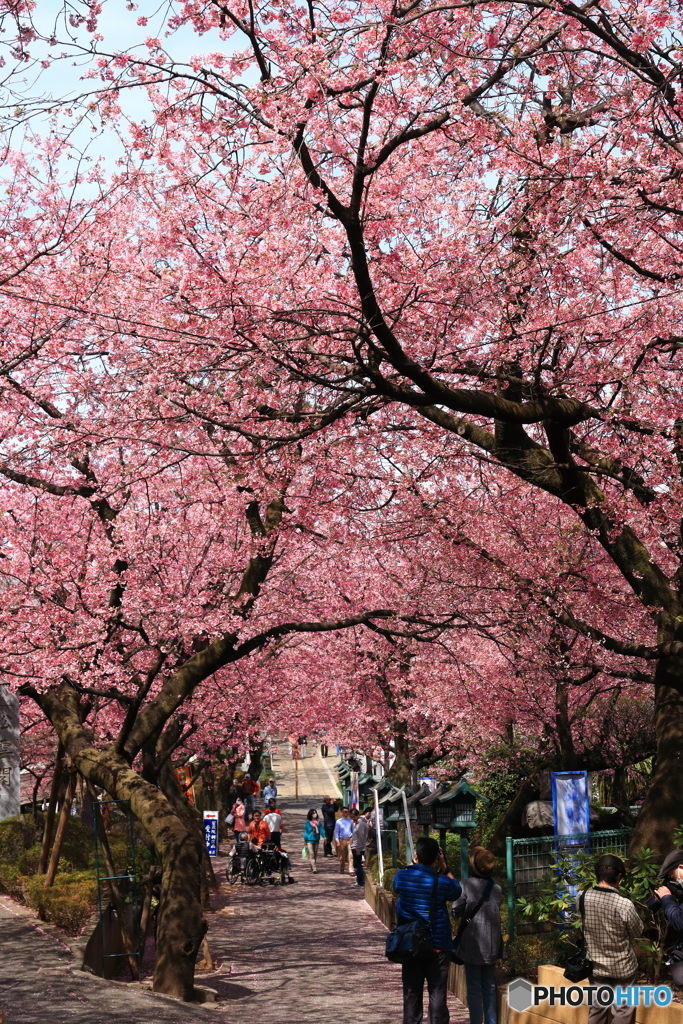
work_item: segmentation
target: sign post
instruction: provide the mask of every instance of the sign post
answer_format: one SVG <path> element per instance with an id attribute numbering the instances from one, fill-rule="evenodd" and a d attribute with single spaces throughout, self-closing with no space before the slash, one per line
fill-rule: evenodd
<path id="1" fill-rule="evenodd" d="M 380 816 L 379 797 L 378 789 L 374 788 L 375 802 L 375 821 L 377 844 L 377 850 L 380 886 L 381 885 L 384 873 L 381 820 Z"/>
<path id="2" fill-rule="evenodd" d="M 298 799 L 299 793 L 299 772 L 298 767 L 301 754 L 298 743 L 292 743 L 292 759 L 294 760 L 295 768 L 295 798 Z"/>
<path id="3" fill-rule="evenodd" d="M 555 835 L 562 837 L 557 849 L 567 856 L 569 865 L 577 871 L 579 866 L 578 857 L 572 855 L 572 850 L 578 850 L 583 844 L 581 839 L 572 840 L 571 836 L 586 836 L 590 831 L 590 817 L 588 775 L 587 771 L 572 771 L 566 772 L 551 773 L 553 814 Z M 568 884 L 567 890 L 575 901 L 578 895 L 578 880 Z"/>
<path id="4" fill-rule="evenodd" d="M 0 821 L 19 815 L 21 808 L 20 785 L 19 713 L 19 697 L 7 693 L 6 684 L 0 684 Z"/>
<path id="5" fill-rule="evenodd" d="M 204 838 L 209 856 L 214 857 L 218 855 L 218 811 L 204 811 L 203 816 Z"/>
<path id="6" fill-rule="evenodd" d="M 590 830 L 590 813 L 589 806 L 588 773 L 584 770 L 567 772 L 551 773 L 553 814 L 555 835 L 566 836 L 580 834 L 587 834 Z"/>
<path id="7" fill-rule="evenodd" d="M 405 789 L 402 790 L 402 795 L 405 817 L 406 858 L 409 864 L 413 864 L 414 855 L 414 851 L 412 833 L 410 825 L 410 818 Z"/>

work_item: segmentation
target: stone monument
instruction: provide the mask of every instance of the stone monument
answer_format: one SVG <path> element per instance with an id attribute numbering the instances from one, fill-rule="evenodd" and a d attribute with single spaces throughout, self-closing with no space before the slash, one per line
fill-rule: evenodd
<path id="1" fill-rule="evenodd" d="M 19 696 L 8 694 L 6 684 L 0 684 L 0 821 L 19 815 L 21 802 L 20 791 L 20 750 L 19 727 Z"/>

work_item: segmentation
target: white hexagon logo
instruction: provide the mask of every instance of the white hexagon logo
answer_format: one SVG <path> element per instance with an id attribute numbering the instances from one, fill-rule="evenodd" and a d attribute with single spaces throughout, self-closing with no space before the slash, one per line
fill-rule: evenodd
<path id="1" fill-rule="evenodd" d="M 521 1012 L 532 1006 L 533 1000 L 533 989 L 531 984 L 526 980 L 522 978 L 518 978 L 508 984 L 508 1003 L 511 1009 Z"/>

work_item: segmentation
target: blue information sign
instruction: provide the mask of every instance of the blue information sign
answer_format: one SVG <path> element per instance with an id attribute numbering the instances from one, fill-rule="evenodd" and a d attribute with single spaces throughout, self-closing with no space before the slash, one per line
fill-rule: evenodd
<path id="1" fill-rule="evenodd" d="M 204 811 L 203 818 L 204 835 L 206 845 L 209 855 L 213 857 L 218 855 L 218 811 Z"/>

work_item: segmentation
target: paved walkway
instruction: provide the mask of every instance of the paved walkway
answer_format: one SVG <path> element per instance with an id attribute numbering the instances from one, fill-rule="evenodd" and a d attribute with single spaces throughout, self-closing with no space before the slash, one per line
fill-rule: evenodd
<path id="1" fill-rule="evenodd" d="M 321 799 L 325 794 L 339 799 L 342 795 L 337 782 L 338 777 L 335 769 L 340 759 L 331 747 L 329 757 L 322 759 L 319 747 L 308 744 L 307 749 L 307 756 L 298 762 L 298 796 L 315 796 Z M 297 770 L 296 764 L 288 753 L 288 744 L 286 740 L 274 745 L 273 762 L 273 769 L 277 782 L 279 796 L 283 798 L 295 798 L 295 778 Z"/>
<path id="2" fill-rule="evenodd" d="M 206 1023 L 209 1011 L 130 989 L 112 985 L 79 972 L 71 972 L 71 953 L 50 936 L 42 934 L 23 917 L 13 912 L 10 902 L 0 898 L 0 1009 L 4 1010 L 4 1024 L 140 1024 L 193 1024 L 200 1021 Z"/>
<path id="3" fill-rule="evenodd" d="M 71 955 L 66 948 L 13 912 L 10 902 L 0 898 L 0 1009 L 5 1010 L 5 1024 L 193 1024 L 213 1018 L 262 1024 L 400 1024 L 402 1018 L 400 968 L 387 962 L 383 954 L 385 930 L 364 901 L 362 889 L 353 888 L 348 874 L 340 875 L 336 859 L 320 859 L 316 875 L 300 859 L 304 818 L 309 806 L 320 806 L 320 799 L 307 795 L 298 800 L 280 800 L 285 820 L 284 840 L 292 858 L 296 885 L 250 888 L 224 883 L 226 859 L 222 854 L 214 862 L 222 888 L 212 899 L 208 938 L 217 969 L 210 974 L 198 970 L 197 984 L 217 989 L 220 1001 L 215 1009 L 183 1004 L 126 987 L 115 986 L 70 970 Z M 451 1022 L 469 1020 L 464 1008 L 451 996 Z"/>
<path id="4" fill-rule="evenodd" d="M 240 1021 L 257 1021 L 261 1024 L 402 1024 L 402 1000 L 400 966 L 390 964 L 383 955 L 386 930 L 365 902 L 363 890 L 356 888 L 347 872 L 340 874 L 336 858 L 319 858 L 317 875 L 300 859 L 304 818 L 310 806 L 320 806 L 320 800 L 308 796 L 280 801 L 284 818 L 283 844 L 289 851 L 297 884 L 281 887 L 277 885 L 261 888 L 223 886 L 219 899 L 222 905 L 210 922 L 209 940 L 214 959 L 232 961 L 231 975 L 209 978 L 205 981 L 233 1004 L 233 1016 Z M 452 1023 L 468 1021 L 469 1016 L 455 997 L 450 997 Z M 216 871 L 224 878 L 223 857 L 215 859 Z"/>

